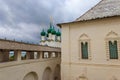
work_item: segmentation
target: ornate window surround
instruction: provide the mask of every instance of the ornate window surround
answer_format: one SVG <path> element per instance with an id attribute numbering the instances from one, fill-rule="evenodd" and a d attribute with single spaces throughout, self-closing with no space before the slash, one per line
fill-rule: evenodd
<path id="1" fill-rule="evenodd" d="M 90 41 L 90 37 L 89 39 L 88 35 L 86 35 L 85 33 L 83 34 L 79 37 L 79 52 L 78 57 L 79 55 L 79 60 L 91 60 L 91 51 L 90 46 L 91 48 Z M 87 42 L 88 44 L 88 59 L 82 59 L 82 54 L 81 45 L 82 41 L 83 43 Z"/>
<path id="2" fill-rule="evenodd" d="M 113 31 L 109 32 L 106 36 L 105 40 L 106 50 L 106 56 L 108 61 L 111 60 L 120 60 L 120 38 L 117 33 L 116 33 Z M 109 41 L 113 41 L 111 42 L 116 41 L 117 41 L 118 54 L 118 59 L 110 59 L 109 48 Z"/>

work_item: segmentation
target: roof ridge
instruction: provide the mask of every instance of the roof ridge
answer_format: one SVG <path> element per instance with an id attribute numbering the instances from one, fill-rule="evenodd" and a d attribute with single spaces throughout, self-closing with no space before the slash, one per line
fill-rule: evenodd
<path id="1" fill-rule="evenodd" d="M 90 20 L 94 19 L 101 18 L 115 16 L 119 16 L 120 14 L 120 5 L 119 7 L 120 3 L 120 0 L 102 0 L 94 6 L 86 12 L 81 16 L 74 21 L 78 21 Z"/>
<path id="2" fill-rule="evenodd" d="M 85 15 L 87 13 L 94 8 L 103 1 L 105 0 L 102 0 L 99 2 L 94 6 L 83 14 L 78 18 L 74 21 L 78 21 L 78 19 Z"/>

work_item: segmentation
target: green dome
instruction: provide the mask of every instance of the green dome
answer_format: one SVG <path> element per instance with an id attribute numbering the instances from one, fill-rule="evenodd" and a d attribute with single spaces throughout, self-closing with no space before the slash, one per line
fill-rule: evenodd
<path id="1" fill-rule="evenodd" d="M 53 35 L 56 35 L 56 30 L 55 32 L 54 26 L 51 32 Z"/>
<path id="2" fill-rule="evenodd" d="M 44 28 L 41 33 L 41 36 L 45 36 L 46 34 L 44 30 Z"/>
<path id="3" fill-rule="evenodd" d="M 49 33 L 53 32 L 52 31 L 52 28 L 50 28 L 46 31 Z"/>
<path id="4" fill-rule="evenodd" d="M 58 33 L 57 31 L 56 36 L 61 36 L 61 33 L 58 28 Z"/>

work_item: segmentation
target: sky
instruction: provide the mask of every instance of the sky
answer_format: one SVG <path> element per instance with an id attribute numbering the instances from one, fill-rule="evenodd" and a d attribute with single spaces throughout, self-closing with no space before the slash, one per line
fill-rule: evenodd
<path id="1" fill-rule="evenodd" d="M 52 15 L 53 21 L 53 23 L 57 30 L 58 29 L 60 28 L 55 25 L 58 23 L 70 22 L 73 21 L 79 17 L 94 6 L 101 0 L 0 0 L 0 39 L 4 39 L 20 41 L 27 42 L 31 43 L 38 44 L 40 40 L 40 33 L 42 30 L 43 29 L 47 30 L 49 28 L 50 18 Z"/>

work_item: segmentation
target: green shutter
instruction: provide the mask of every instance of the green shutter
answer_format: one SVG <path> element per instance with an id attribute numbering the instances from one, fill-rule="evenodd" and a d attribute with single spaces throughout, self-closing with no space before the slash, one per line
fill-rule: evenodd
<path id="1" fill-rule="evenodd" d="M 118 59 L 118 54 L 117 45 L 117 41 L 114 41 L 112 44 L 112 41 L 109 41 L 109 47 L 110 59 Z"/>
<path id="2" fill-rule="evenodd" d="M 116 59 L 118 59 L 118 52 L 117 45 L 117 41 L 114 41 L 114 54 L 115 52 L 114 57 Z"/>
<path id="3" fill-rule="evenodd" d="M 87 42 L 83 43 L 82 41 L 81 45 L 82 57 L 82 59 L 88 59 L 88 43 Z"/>

